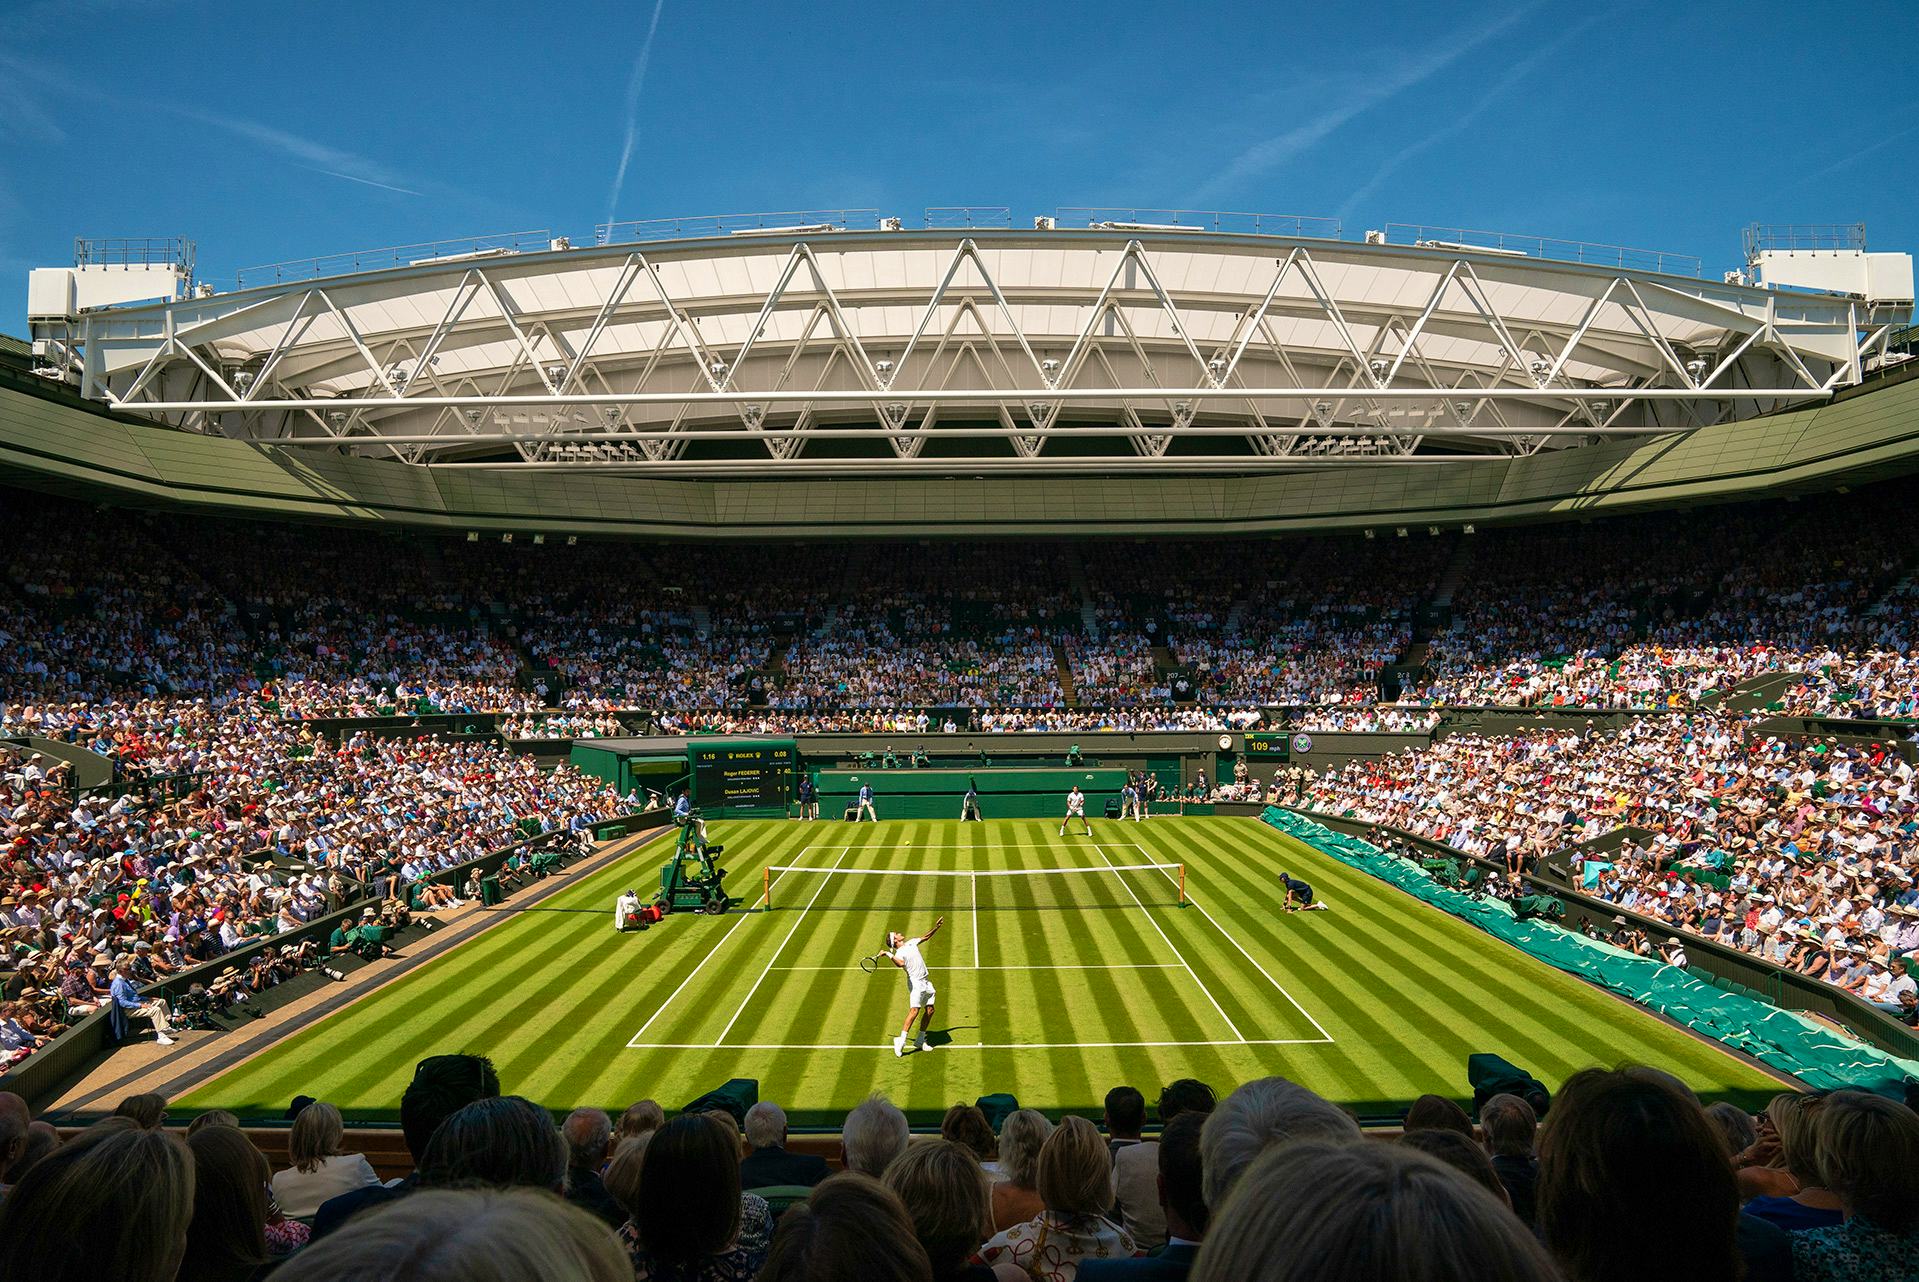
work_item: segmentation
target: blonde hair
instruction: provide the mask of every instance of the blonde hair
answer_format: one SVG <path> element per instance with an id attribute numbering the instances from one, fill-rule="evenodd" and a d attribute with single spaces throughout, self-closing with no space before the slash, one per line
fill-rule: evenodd
<path id="1" fill-rule="evenodd" d="M 351 1232 L 334 1233 L 306 1247 L 275 1271 L 276 1282 L 383 1282 L 400 1275 L 420 1282 L 632 1282 L 634 1265 L 611 1231 L 593 1216 L 543 1190 L 518 1189 L 422 1190 L 355 1218 Z"/>
<path id="2" fill-rule="evenodd" d="M 1066 1116 L 1045 1142 L 1039 1154 L 1036 1187 L 1048 1212 L 1066 1216 L 1104 1213 L 1113 1203 L 1111 1158 L 1106 1142 L 1092 1123 L 1083 1117 Z"/>
<path id="3" fill-rule="evenodd" d="M 917 1238 L 933 1262 L 937 1276 L 945 1277 L 993 1233 L 990 1180 L 971 1149 L 959 1142 L 939 1138 L 913 1144 L 887 1167 L 881 1181 L 899 1198 L 911 1220 Z"/>
<path id="4" fill-rule="evenodd" d="M 1237 1180 L 1223 1207 L 1217 1208 L 1193 1272 L 1192 1282 L 1361 1282 L 1414 1275 L 1408 1264 L 1417 1260 L 1421 1282 L 1558 1282 L 1561 1275 L 1548 1253 L 1494 1195 L 1435 1160 L 1404 1145 L 1303 1141 L 1267 1149 Z"/>
<path id="5" fill-rule="evenodd" d="M 293 1122 L 288 1139 L 288 1155 L 293 1168 L 303 1173 L 310 1173 L 318 1169 L 324 1159 L 341 1153 L 344 1133 L 342 1116 L 335 1105 L 317 1101 L 303 1109 Z"/>
<path id="6" fill-rule="evenodd" d="M 1005 1179 L 1018 1187 L 1035 1188 L 1039 1156 L 1044 1144 L 1054 1129 L 1051 1122 L 1034 1109 L 1019 1109 L 1007 1116 L 1002 1123 L 998 1143 L 999 1171 Z"/>
<path id="7" fill-rule="evenodd" d="M 1838 1195 L 1848 1214 L 1862 1217 L 1879 1229 L 1895 1235 L 1909 1235 L 1919 1223 L 1919 1115 L 1901 1103 L 1858 1091 L 1840 1091 L 1826 1097 L 1818 1114 L 1814 1158 L 1826 1188 Z"/>
<path id="8" fill-rule="evenodd" d="M 91 1282 L 102 1277 L 124 1282 L 172 1282 L 183 1256 L 194 1203 L 194 1163 L 184 1143 L 163 1130 L 143 1128 L 134 1119 L 119 1117 L 98 1123 L 35 1163 L 0 1203 L 0 1278 L 33 1278 L 37 1282 Z"/>
<path id="9" fill-rule="evenodd" d="M 631 1138 L 655 1131 L 665 1124 L 664 1111 L 658 1103 L 650 1099 L 642 1099 L 629 1106 L 620 1116 L 615 1127 L 616 1138 Z"/>
<path id="10" fill-rule="evenodd" d="M 641 1175 L 645 1154 L 655 1131 L 649 1130 L 639 1135 L 618 1140 L 602 1176 L 603 1186 L 630 1218 L 635 1213 L 641 1190 Z"/>
<path id="11" fill-rule="evenodd" d="M 1777 1166 L 1796 1177 L 1803 1184 L 1823 1184 L 1815 1160 L 1817 1117 L 1822 1101 L 1810 1096 L 1787 1093 L 1775 1097 L 1767 1106 L 1766 1113 L 1779 1140 L 1780 1155 Z"/>

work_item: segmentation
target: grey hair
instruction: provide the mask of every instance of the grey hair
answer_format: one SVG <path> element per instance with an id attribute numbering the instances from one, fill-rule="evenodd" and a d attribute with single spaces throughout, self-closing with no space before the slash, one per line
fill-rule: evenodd
<path id="1" fill-rule="evenodd" d="M 1221 1208 L 1238 1177 L 1269 1147 L 1308 1140 L 1323 1140 L 1336 1143 L 1358 1142 L 1363 1134 L 1351 1117 L 1311 1091 L 1284 1078 L 1274 1076 L 1248 1082 L 1231 1093 L 1206 1120 L 1201 1138 L 1204 1201 L 1209 1208 Z"/>
<path id="2" fill-rule="evenodd" d="M 771 1147 L 783 1143 L 787 1128 L 787 1118 L 782 1108 L 771 1101 L 759 1101 L 746 1111 L 744 1125 L 744 1133 L 749 1144 L 756 1149 Z"/>
<path id="3" fill-rule="evenodd" d="M 604 1110 L 582 1107 L 569 1114 L 562 1125 L 561 1132 L 568 1148 L 568 1164 L 573 1167 L 595 1165 L 604 1160 L 612 1135 L 612 1120 Z"/>
<path id="4" fill-rule="evenodd" d="M 847 1168 L 878 1177 L 892 1160 L 905 1150 L 909 1141 L 909 1127 L 904 1113 L 882 1094 L 875 1093 L 849 1113 L 843 1126 L 842 1139 Z"/>
<path id="5" fill-rule="evenodd" d="M 1022 1188 L 1036 1188 L 1039 1152 L 1054 1129 L 1053 1123 L 1033 1109 L 1020 1109 L 1008 1115 L 1002 1123 L 998 1151 L 1001 1174 L 1010 1182 Z"/>
<path id="6" fill-rule="evenodd" d="M 356 1218 L 352 1232 L 335 1233 L 316 1242 L 280 1267 L 288 1282 L 376 1282 L 396 1275 L 396 1261 L 405 1261 L 400 1271 L 418 1282 L 514 1282 L 527 1278 L 563 1278 L 579 1282 L 620 1282 L 633 1274 L 631 1261 L 604 1223 L 562 1199 L 531 1189 L 453 1191 L 421 1190 Z"/>

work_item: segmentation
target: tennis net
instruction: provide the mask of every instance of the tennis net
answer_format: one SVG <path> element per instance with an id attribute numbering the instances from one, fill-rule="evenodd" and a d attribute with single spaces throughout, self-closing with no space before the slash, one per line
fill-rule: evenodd
<path id="1" fill-rule="evenodd" d="M 865 869 L 778 865 L 765 868 L 761 901 L 755 906 L 763 910 L 804 908 L 808 911 L 1020 911 L 1037 909 L 1124 910 L 1185 905 L 1183 863 L 1138 863 L 1008 870 Z"/>

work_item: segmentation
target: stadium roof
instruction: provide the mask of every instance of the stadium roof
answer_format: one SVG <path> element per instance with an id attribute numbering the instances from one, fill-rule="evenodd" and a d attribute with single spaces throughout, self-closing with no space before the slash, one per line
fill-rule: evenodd
<path id="1" fill-rule="evenodd" d="M 604 227 L 595 246 L 524 236 L 251 271 L 234 290 L 36 319 L 44 350 L 90 399 L 184 428 L 299 450 L 340 450 L 432 469 L 595 469 L 656 474 L 1125 471 L 1233 473 L 1535 454 L 1705 427 L 1819 402 L 1855 382 L 1909 310 L 1864 295 L 1765 288 L 1743 278 L 1701 279 L 1698 261 L 1596 246 L 1399 226 L 1355 240 L 1307 219 L 1169 224 L 1084 210 L 1086 226 L 902 226 L 837 212 L 744 220 Z"/>

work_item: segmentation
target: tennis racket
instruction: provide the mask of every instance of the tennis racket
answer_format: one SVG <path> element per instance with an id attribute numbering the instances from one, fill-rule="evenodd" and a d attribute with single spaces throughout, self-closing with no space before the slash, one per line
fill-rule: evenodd
<path id="1" fill-rule="evenodd" d="M 859 964 L 861 969 L 868 974 L 878 973 L 882 961 L 886 959 L 886 955 L 882 953 L 863 957 Z"/>

